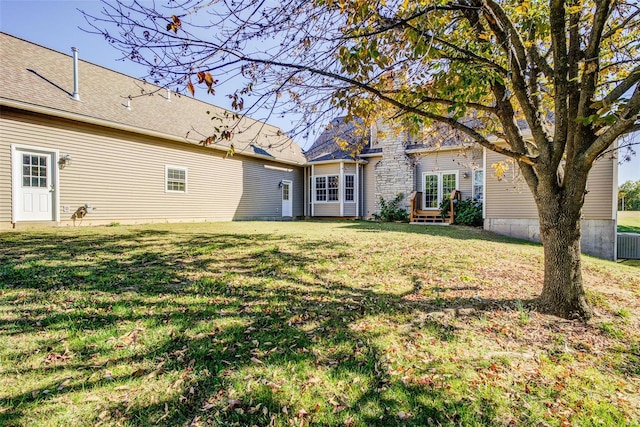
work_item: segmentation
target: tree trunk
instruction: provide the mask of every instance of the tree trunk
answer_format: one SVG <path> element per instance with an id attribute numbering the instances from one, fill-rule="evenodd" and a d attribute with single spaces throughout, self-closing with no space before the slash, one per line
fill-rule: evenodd
<path id="1" fill-rule="evenodd" d="M 538 204 L 541 238 L 544 249 L 544 286 L 539 301 L 541 311 L 569 319 L 590 319 L 593 313 L 585 295 L 581 271 L 581 224 L 580 220 L 581 209 L 562 208 L 562 198 L 559 194 Z"/>

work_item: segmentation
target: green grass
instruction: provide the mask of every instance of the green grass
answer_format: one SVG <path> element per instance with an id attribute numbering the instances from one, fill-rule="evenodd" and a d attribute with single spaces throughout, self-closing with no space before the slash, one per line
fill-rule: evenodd
<path id="1" fill-rule="evenodd" d="M 640 211 L 618 211 L 618 216 L 617 214 L 618 221 L 617 232 L 640 233 Z"/>
<path id="2" fill-rule="evenodd" d="M 638 309 L 640 286 L 637 268 L 584 257 L 584 281 L 597 315 L 590 323 L 560 321 L 532 310 L 532 302 L 542 288 L 542 247 L 463 227 L 433 227 L 357 222 L 246 222 L 31 230 L 0 233 L 0 426 L 119 425 L 284 426 L 573 425 L 634 425 L 640 418 L 640 340 Z"/>

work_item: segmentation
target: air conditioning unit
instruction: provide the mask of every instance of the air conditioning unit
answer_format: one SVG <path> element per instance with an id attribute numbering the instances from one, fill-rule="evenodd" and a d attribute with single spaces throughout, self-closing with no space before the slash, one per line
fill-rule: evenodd
<path id="1" fill-rule="evenodd" d="M 617 238 L 617 259 L 640 259 L 640 234 L 630 233 L 618 233 Z"/>

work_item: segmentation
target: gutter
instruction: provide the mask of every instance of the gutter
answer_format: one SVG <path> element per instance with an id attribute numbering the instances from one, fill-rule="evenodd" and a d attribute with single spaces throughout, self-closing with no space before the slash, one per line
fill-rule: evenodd
<path id="1" fill-rule="evenodd" d="M 333 160 L 313 161 L 304 163 L 304 166 L 319 165 L 325 164 L 342 163 L 364 164 L 370 163 L 366 160 L 362 160 L 358 159 L 359 160 L 345 159 L 335 159 Z"/>
<path id="2" fill-rule="evenodd" d="M 201 146 L 198 142 L 181 137 L 151 130 L 137 127 L 102 119 L 91 117 L 56 109 L 23 102 L 0 97 L 0 106 L 7 107 L 39 114 L 51 116 L 119 130 L 177 142 Z M 272 157 L 258 154 L 246 153 L 242 150 L 238 150 L 237 154 L 243 156 L 270 160 L 274 162 L 287 164 L 301 167 L 305 165 L 305 162 L 299 162 Z M 215 146 L 204 147 L 226 152 L 228 151 L 229 147 Z"/>
<path id="3" fill-rule="evenodd" d="M 450 151 L 464 149 L 473 147 L 473 144 L 462 144 L 460 145 L 449 146 L 433 147 L 425 147 L 421 148 L 405 149 L 405 153 L 418 153 L 433 152 Z"/>

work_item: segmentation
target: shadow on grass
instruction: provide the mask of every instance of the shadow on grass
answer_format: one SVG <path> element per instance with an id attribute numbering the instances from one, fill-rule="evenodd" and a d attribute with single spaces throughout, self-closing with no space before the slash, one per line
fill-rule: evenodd
<path id="1" fill-rule="evenodd" d="M 445 382 L 426 378 L 402 382 L 391 375 L 385 348 L 375 343 L 376 328 L 357 330 L 353 325 L 378 316 L 400 319 L 411 325 L 412 319 L 447 309 L 473 308 L 479 311 L 517 305 L 516 300 L 441 299 L 407 300 L 411 292 L 395 294 L 353 287 L 346 281 L 329 279 L 317 257 L 329 256 L 329 261 L 350 255 L 352 249 L 347 243 L 304 241 L 267 234 L 195 234 L 129 229 L 108 235 L 68 235 L 55 242 L 53 234 L 4 233 L 0 256 L 0 305 L 13 314 L 0 318 L 0 335 L 18 340 L 26 336 L 39 336 L 37 349 L 6 349 L 4 375 L 45 377 L 36 384 L 1 400 L 0 425 L 22 425 L 31 411 L 58 403 L 62 397 L 87 393 L 110 394 L 110 399 L 103 399 L 100 413 L 87 414 L 86 425 L 100 422 L 145 425 L 182 425 L 200 421 L 213 425 L 252 425 L 287 424 L 286 416 L 313 424 L 335 426 L 348 424 L 369 426 L 490 424 L 496 415 L 496 402 L 453 397 Z M 457 331 L 441 319 L 430 318 L 420 325 L 441 343 L 457 339 Z M 118 387 L 137 390 L 158 379 L 165 389 L 156 399 L 152 393 L 136 400 L 122 397 Z M 20 365 L 20 361 L 29 357 L 62 354 L 66 350 L 70 359 L 33 367 Z M 453 237 L 460 232 L 442 227 L 427 231 Z M 104 371 L 117 368 L 124 372 L 130 366 L 140 366 L 132 372 L 105 376 Z M 358 223 L 347 227 L 368 230 L 381 225 Z M 139 325 L 139 338 L 133 340 L 130 330 Z M 438 368 L 435 361 L 422 366 L 425 371 Z M 67 375 L 69 382 L 60 387 L 60 375 Z M 292 404 L 305 412 L 290 414 Z"/>
<path id="2" fill-rule="evenodd" d="M 447 237 L 459 240 L 476 240 L 531 246 L 541 246 L 541 244 L 536 242 L 504 236 L 485 230 L 479 227 L 475 227 L 456 225 L 421 225 L 401 223 L 394 223 L 367 221 L 355 221 L 343 226 L 346 228 L 353 229 L 364 232 L 371 232 L 388 231 L 413 234 L 421 234 L 425 235 Z"/>

